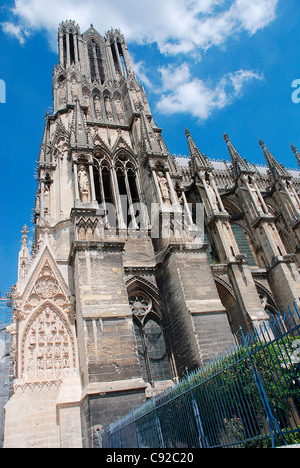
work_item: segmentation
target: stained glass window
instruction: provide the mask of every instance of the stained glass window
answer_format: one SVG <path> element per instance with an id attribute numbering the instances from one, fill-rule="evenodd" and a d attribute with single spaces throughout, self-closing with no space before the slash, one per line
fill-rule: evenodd
<path id="1" fill-rule="evenodd" d="M 157 311 L 153 302 L 146 294 L 137 293 L 130 296 L 129 301 L 134 318 L 134 326 L 142 375 L 143 378 L 151 383 L 155 381 L 171 379 L 171 375 L 165 342 L 162 329 Z"/>

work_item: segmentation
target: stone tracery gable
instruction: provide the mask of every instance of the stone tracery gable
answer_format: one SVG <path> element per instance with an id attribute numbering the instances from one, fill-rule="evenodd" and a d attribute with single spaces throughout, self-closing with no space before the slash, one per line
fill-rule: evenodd
<path id="1" fill-rule="evenodd" d="M 43 301 L 49 299 L 54 304 L 72 317 L 73 307 L 70 293 L 63 280 L 53 259 L 47 249 L 46 250 L 39 263 L 22 297 L 16 295 L 16 315 L 20 318 L 24 318 L 34 311 L 41 303 Z"/>
<path id="2" fill-rule="evenodd" d="M 28 382 L 35 382 L 56 381 L 61 379 L 67 369 L 76 369 L 76 361 L 74 337 L 70 326 L 59 310 L 49 300 L 38 309 L 30 319 L 24 331 L 21 346 L 21 354 L 22 358 L 21 371 L 21 380 Z"/>
<path id="3" fill-rule="evenodd" d="M 74 322 L 74 305 L 70 293 L 48 248 L 43 253 L 22 295 L 17 295 L 15 313 L 19 326 L 19 347 L 17 369 L 17 376 L 23 383 L 40 382 L 56 382 L 62 379 L 67 370 L 77 368 Z"/>

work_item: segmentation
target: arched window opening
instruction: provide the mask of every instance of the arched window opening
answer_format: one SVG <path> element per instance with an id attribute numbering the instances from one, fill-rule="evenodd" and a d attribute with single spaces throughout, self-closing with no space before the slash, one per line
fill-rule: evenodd
<path id="1" fill-rule="evenodd" d="M 111 176 L 110 171 L 108 167 L 104 166 L 101 171 L 102 173 L 103 188 L 104 190 L 105 202 L 108 203 L 113 204 L 114 200 L 113 198 L 113 194 L 111 182 Z"/>
<path id="2" fill-rule="evenodd" d="M 115 69 L 117 73 L 121 73 L 121 72 L 118 59 L 117 56 L 115 47 L 115 43 L 111 43 L 111 45 L 110 45 Z"/>
<path id="3" fill-rule="evenodd" d="M 93 51 L 94 46 L 94 42 L 93 40 L 89 42 L 87 47 L 88 49 L 88 54 L 90 67 L 91 81 L 93 82 L 96 78 L 96 71 L 94 57 L 94 49 Z"/>
<path id="4" fill-rule="evenodd" d="M 63 61 L 64 67 L 66 70 L 67 64 L 67 43 L 66 34 L 64 34 L 63 37 Z"/>
<path id="5" fill-rule="evenodd" d="M 72 33 L 70 33 L 69 36 L 70 55 L 70 64 L 75 63 L 75 54 L 74 41 L 74 37 Z"/>
<path id="6" fill-rule="evenodd" d="M 104 66 L 100 48 L 98 44 L 96 44 L 95 47 L 96 57 L 98 69 L 99 76 L 100 78 L 101 84 L 103 84 L 105 80 Z"/>
<path id="7" fill-rule="evenodd" d="M 247 259 L 249 267 L 250 266 L 256 266 L 256 261 L 253 254 L 248 240 L 245 232 L 242 226 L 236 224 L 232 224 L 232 230 L 234 235 L 241 254 L 247 255 Z"/>
<path id="8" fill-rule="evenodd" d="M 127 76 L 127 72 L 126 65 L 125 61 L 121 44 L 117 40 L 117 47 L 119 54 L 122 68 L 123 74 L 126 78 Z"/>
<path id="9" fill-rule="evenodd" d="M 127 225 L 128 227 L 132 219 L 130 214 L 129 211 L 129 201 L 126 184 L 124 172 L 121 168 L 118 168 L 116 172 L 117 174 L 118 187 L 121 200 L 122 209 L 123 217 L 125 224 L 127 220 Z"/>
<path id="10" fill-rule="evenodd" d="M 135 173 L 133 169 L 129 169 L 127 172 L 127 175 L 129 183 L 132 201 L 132 203 L 139 203 L 139 197 L 136 182 L 136 177 Z"/>
<path id="11" fill-rule="evenodd" d="M 100 172 L 99 167 L 98 167 L 94 165 L 93 167 L 94 179 L 95 191 L 96 201 L 100 204 L 103 202 L 101 193 L 100 176 Z"/>
<path id="12" fill-rule="evenodd" d="M 155 381 L 167 380 L 171 380 L 171 375 L 168 356 L 162 329 L 156 307 L 150 297 L 143 293 L 135 292 L 130 295 L 129 301 L 133 315 L 134 328 L 142 374 L 142 377 L 153 385 Z"/>

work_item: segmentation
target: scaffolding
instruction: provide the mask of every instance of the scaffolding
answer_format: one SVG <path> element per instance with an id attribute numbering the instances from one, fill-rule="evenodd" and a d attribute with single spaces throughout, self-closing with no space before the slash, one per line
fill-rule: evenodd
<path id="1" fill-rule="evenodd" d="M 10 361 L 9 357 L 10 345 L 10 335 L 5 328 L 11 324 L 12 310 L 12 294 L 10 290 L 4 292 L 0 292 L 0 449 L 3 445 L 4 427 L 4 406 L 8 400 L 10 395 Z"/>

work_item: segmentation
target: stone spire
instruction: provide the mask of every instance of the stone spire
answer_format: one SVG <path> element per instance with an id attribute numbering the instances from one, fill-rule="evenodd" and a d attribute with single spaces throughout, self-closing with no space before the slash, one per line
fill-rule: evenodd
<path id="1" fill-rule="evenodd" d="M 213 169 L 213 167 L 205 154 L 202 154 L 199 150 L 192 137 L 191 136 L 190 132 L 186 129 L 185 128 L 185 133 L 188 141 L 188 145 L 189 149 L 191 169 L 192 175 L 195 175 L 199 170 L 210 171 L 210 173 Z"/>
<path id="2" fill-rule="evenodd" d="M 296 157 L 299 167 L 300 167 L 300 155 L 297 149 L 291 144 L 290 143 L 291 147 L 291 148 Z"/>
<path id="3" fill-rule="evenodd" d="M 30 260 L 30 256 L 27 245 L 28 237 L 28 228 L 25 224 L 22 231 L 21 231 L 23 235 L 22 236 L 21 245 L 22 243 L 21 249 L 19 253 L 18 264 L 18 282 L 23 283 L 29 266 Z"/>
<path id="4" fill-rule="evenodd" d="M 40 149 L 39 160 L 39 165 L 50 164 L 51 154 L 50 132 L 50 121 L 51 115 L 48 110 L 45 117 L 45 122 L 43 136 L 41 145 Z"/>
<path id="5" fill-rule="evenodd" d="M 80 106 L 79 100 L 75 100 L 75 107 L 72 120 L 71 131 L 70 141 L 72 147 L 85 148 L 91 148 L 93 145 L 90 133 L 86 125 L 84 117 L 82 112 Z"/>
<path id="6" fill-rule="evenodd" d="M 232 174 L 235 180 L 239 178 L 241 174 L 254 174 L 254 170 L 250 163 L 245 159 L 241 157 L 241 156 L 231 142 L 227 134 L 224 131 L 224 139 L 227 144 L 229 153 L 231 159 L 232 165 Z"/>
<path id="7" fill-rule="evenodd" d="M 291 175 L 284 166 L 283 164 L 278 163 L 278 162 L 265 146 L 264 142 L 259 139 L 259 143 L 263 151 L 269 170 L 270 176 L 273 182 L 276 182 L 280 180 L 287 180 L 291 179 Z"/>

